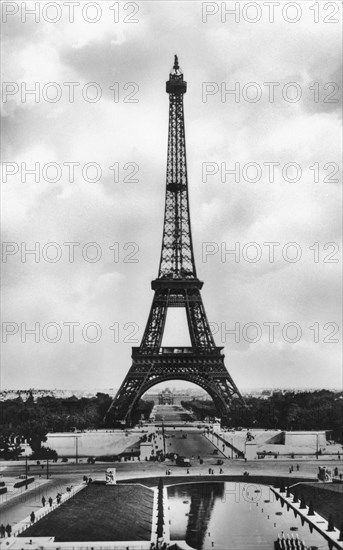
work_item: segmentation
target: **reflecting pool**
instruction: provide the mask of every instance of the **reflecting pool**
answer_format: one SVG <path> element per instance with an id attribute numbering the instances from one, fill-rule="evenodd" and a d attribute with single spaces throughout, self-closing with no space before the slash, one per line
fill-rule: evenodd
<path id="1" fill-rule="evenodd" d="M 181 484 L 168 487 L 168 491 L 170 530 L 170 537 L 171 541 L 185 540 L 188 545 L 197 550 L 217 549 L 224 550 L 240 550 L 273 549 L 275 539 L 283 532 L 284 536 L 297 537 L 304 541 L 308 548 L 328 550 L 328 544 L 322 536 L 314 530 L 311 534 L 309 526 L 305 521 L 303 526 L 298 514 L 296 518 L 291 508 L 288 512 L 286 505 L 282 506 L 280 500 L 276 500 L 274 495 L 268 486 L 249 483 L 219 482 Z"/>

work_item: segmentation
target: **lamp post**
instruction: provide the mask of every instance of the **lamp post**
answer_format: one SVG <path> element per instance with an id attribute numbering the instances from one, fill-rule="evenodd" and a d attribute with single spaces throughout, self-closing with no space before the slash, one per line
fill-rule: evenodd
<path id="1" fill-rule="evenodd" d="M 47 458 L 46 473 L 46 479 L 49 479 L 49 459 Z"/>
<path id="2" fill-rule="evenodd" d="M 78 463 L 78 437 L 76 434 L 75 441 L 75 459 L 77 465 Z"/>
<path id="3" fill-rule="evenodd" d="M 25 455 L 25 482 L 26 480 L 25 486 L 26 491 L 28 487 L 28 462 L 27 455 Z"/>
<path id="4" fill-rule="evenodd" d="M 162 417 L 162 429 L 163 445 L 163 451 L 165 457 L 166 454 L 165 439 L 164 422 L 164 417 Z"/>

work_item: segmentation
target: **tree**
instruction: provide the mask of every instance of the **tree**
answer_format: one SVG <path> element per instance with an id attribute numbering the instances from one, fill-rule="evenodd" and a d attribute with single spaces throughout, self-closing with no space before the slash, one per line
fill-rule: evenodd
<path id="1" fill-rule="evenodd" d="M 157 530 L 157 537 L 159 538 L 163 536 L 164 515 L 163 504 L 163 482 L 162 478 L 159 479 L 158 488 L 158 509 Z"/>
<path id="2" fill-rule="evenodd" d="M 46 435 L 48 431 L 47 427 L 44 421 L 33 420 L 29 420 L 20 427 L 21 435 L 23 435 L 28 442 L 31 447 L 33 452 L 37 452 L 40 450 L 42 443 L 46 441 L 47 439 Z"/>
<path id="3" fill-rule="evenodd" d="M 10 430 L 5 428 L 1 430 L 0 439 L 0 458 L 7 460 L 15 459 L 15 460 L 19 457 L 23 450 L 18 442 L 16 437 L 13 444 L 10 437 L 14 434 Z"/>
<path id="4" fill-rule="evenodd" d="M 297 403 L 291 403 L 288 408 L 288 410 L 286 416 L 286 429 L 289 430 L 296 424 L 301 414 L 301 409 Z"/>
<path id="5" fill-rule="evenodd" d="M 39 450 L 32 453 L 30 457 L 31 459 L 38 460 L 48 460 L 46 459 L 52 460 L 56 460 L 58 457 L 58 453 L 54 450 L 48 447 L 46 447 L 42 446 Z"/>

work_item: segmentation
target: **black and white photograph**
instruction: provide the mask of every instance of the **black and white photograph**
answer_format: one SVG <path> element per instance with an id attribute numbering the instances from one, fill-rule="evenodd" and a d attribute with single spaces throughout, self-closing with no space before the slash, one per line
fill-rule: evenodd
<path id="1" fill-rule="evenodd" d="M 0 549 L 21 550 L 343 550 L 342 205 L 342 0 L 307 0 L 117 0 L 1 0 L 1 220 Z"/>

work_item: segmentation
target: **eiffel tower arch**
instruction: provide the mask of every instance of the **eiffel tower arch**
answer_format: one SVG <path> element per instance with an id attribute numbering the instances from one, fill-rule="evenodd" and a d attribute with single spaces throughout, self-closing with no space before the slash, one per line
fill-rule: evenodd
<path id="1" fill-rule="evenodd" d="M 223 347 L 216 347 L 210 328 L 200 292 L 203 282 L 198 279 L 195 265 L 192 240 L 189 205 L 183 101 L 187 88 L 176 55 L 174 64 L 166 85 L 166 91 L 169 95 L 169 125 L 164 225 L 158 277 L 151 284 L 154 295 L 150 312 L 144 334 L 140 346 L 132 348 L 132 365 L 112 403 L 106 415 L 107 422 L 124 419 L 127 425 L 131 424 L 132 411 L 140 398 L 149 388 L 161 382 L 176 379 L 191 382 L 203 388 L 212 398 L 219 414 L 223 419 L 227 418 L 232 397 L 242 398 L 224 363 Z M 162 341 L 168 308 L 185 308 L 191 344 L 189 347 L 162 347 Z"/>

